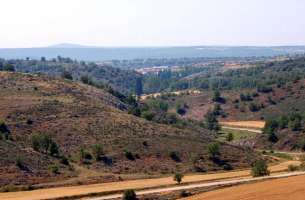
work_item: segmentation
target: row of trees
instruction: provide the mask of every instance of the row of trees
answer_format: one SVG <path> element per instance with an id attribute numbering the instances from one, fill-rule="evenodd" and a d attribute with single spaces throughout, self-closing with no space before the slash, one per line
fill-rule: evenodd
<path id="1" fill-rule="evenodd" d="M 273 119 L 271 119 L 267 120 L 265 126 L 263 130 L 263 133 L 267 135 L 269 141 L 274 143 L 278 141 L 278 139 L 277 132 L 281 131 L 281 130 L 289 128 L 292 131 L 296 131 L 298 132 L 305 128 L 304 125 L 305 118 L 305 114 L 303 113 L 294 112 L 289 114 L 280 116 L 280 117 Z"/>

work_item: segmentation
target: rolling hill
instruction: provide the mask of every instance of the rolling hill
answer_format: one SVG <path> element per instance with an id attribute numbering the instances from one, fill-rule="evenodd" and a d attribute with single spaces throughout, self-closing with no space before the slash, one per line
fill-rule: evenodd
<path id="1" fill-rule="evenodd" d="M 184 172 L 232 169 L 248 166 L 256 156 L 252 151 L 224 144 L 220 144 L 220 156 L 216 159 L 210 159 L 207 146 L 214 141 L 208 135 L 209 131 L 197 132 L 185 129 L 180 129 L 152 122 L 127 114 L 127 105 L 106 91 L 76 82 L 49 77 L 42 75 L 34 75 L 19 73 L 0 72 L 0 120 L 0 154 L 0 185 L 3 186 L 12 184 L 27 185 L 63 180 L 67 180 L 80 175 L 78 169 L 82 168 L 98 173 L 98 181 L 109 180 L 117 180 L 123 174 L 164 174 L 179 171 Z"/>

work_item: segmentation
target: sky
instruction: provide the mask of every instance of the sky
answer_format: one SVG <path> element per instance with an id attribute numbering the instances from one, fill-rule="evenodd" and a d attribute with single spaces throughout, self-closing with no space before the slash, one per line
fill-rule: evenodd
<path id="1" fill-rule="evenodd" d="M 0 48 L 39 47 L 62 43 L 72 43 L 96 46 L 176 46 L 211 45 L 266 46 L 291 45 L 305 45 L 305 0 L 300 0 L 0 0 Z"/>

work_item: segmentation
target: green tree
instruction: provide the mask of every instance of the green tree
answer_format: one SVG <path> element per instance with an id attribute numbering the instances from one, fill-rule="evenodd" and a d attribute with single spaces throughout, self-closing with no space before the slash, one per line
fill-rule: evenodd
<path id="1" fill-rule="evenodd" d="M 56 165 L 51 165 L 48 167 L 51 173 L 52 172 L 54 174 L 58 174 L 59 172 L 59 167 Z"/>
<path id="2" fill-rule="evenodd" d="M 136 81 L 136 87 L 135 91 L 137 96 L 141 96 L 143 93 L 143 86 L 142 81 L 143 83 L 142 78 L 137 78 Z"/>
<path id="3" fill-rule="evenodd" d="M 266 176 L 270 175 L 270 171 L 268 170 L 268 166 L 266 161 L 264 160 L 259 160 L 255 162 L 252 168 L 251 173 L 253 177 Z"/>
<path id="4" fill-rule="evenodd" d="M 296 119 L 289 121 L 288 125 L 291 130 L 294 131 L 300 131 L 302 126 L 301 121 L 299 118 L 296 118 Z"/>
<path id="5" fill-rule="evenodd" d="M 40 151 L 40 144 L 41 138 L 40 138 L 41 136 L 37 134 L 35 134 L 31 136 L 31 142 L 32 148 L 36 151 Z"/>
<path id="6" fill-rule="evenodd" d="M 220 156 L 220 147 L 219 143 L 212 143 L 208 145 L 208 152 L 211 158 L 214 158 L 218 156 L 219 154 Z"/>
<path id="7" fill-rule="evenodd" d="M 96 161 L 98 161 L 102 158 L 101 157 L 104 153 L 103 148 L 101 144 L 96 144 L 92 146 L 92 153 Z"/>
<path id="8" fill-rule="evenodd" d="M 275 143 L 279 140 L 278 139 L 277 135 L 273 132 L 272 132 L 268 134 L 268 141 L 273 142 L 271 143 Z"/>
<path id="9" fill-rule="evenodd" d="M 234 140 L 234 136 L 231 132 L 227 134 L 229 135 L 226 136 L 226 140 L 229 142 L 230 142 Z"/>
<path id="10" fill-rule="evenodd" d="M 10 131 L 8 127 L 4 121 L 0 120 L 0 138 L 3 138 L 8 139 L 9 137 Z"/>
<path id="11" fill-rule="evenodd" d="M 42 149 L 45 153 L 48 153 L 48 151 L 50 147 L 53 142 L 50 136 L 48 135 L 42 135 L 40 143 L 40 145 Z"/>
<path id="12" fill-rule="evenodd" d="M 33 134 L 31 137 L 31 142 L 32 148 L 36 151 L 42 152 L 46 154 L 50 153 L 50 155 L 54 156 L 59 154 L 59 148 L 55 141 L 48 135 L 40 134 Z"/>
<path id="13" fill-rule="evenodd" d="M 62 78 L 64 79 L 73 80 L 73 78 L 72 73 L 65 70 L 64 70 L 61 75 Z"/>
<path id="14" fill-rule="evenodd" d="M 213 112 L 210 111 L 209 110 L 205 116 L 205 124 L 207 129 L 212 130 L 218 131 L 220 129 L 217 118 L 216 117 Z"/>
<path id="15" fill-rule="evenodd" d="M 220 91 L 219 90 L 215 90 L 214 92 L 213 90 L 213 95 L 212 99 L 214 102 L 218 102 L 222 100 Z"/>
<path id="16" fill-rule="evenodd" d="M 4 121 L 0 120 L 0 133 L 10 133 L 10 131 L 8 127 Z"/>
<path id="17" fill-rule="evenodd" d="M 14 65 L 8 63 L 6 64 L 1 68 L 5 71 L 7 71 L 14 72 L 15 70 L 15 69 Z"/>
<path id="18" fill-rule="evenodd" d="M 15 161 L 15 165 L 20 169 L 24 168 L 24 165 L 22 157 L 19 155 L 18 154 Z"/>
<path id="19" fill-rule="evenodd" d="M 124 191 L 123 196 L 123 200 L 136 200 L 137 198 L 135 191 L 131 189 Z"/>
<path id="20" fill-rule="evenodd" d="M 175 173 L 174 177 L 174 181 L 176 181 L 179 185 L 181 183 L 184 176 L 183 174 L 179 173 Z"/>
<path id="21" fill-rule="evenodd" d="M 56 142 L 52 141 L 50 147 L 50 155 L 54 156 L 58 156 L 59 154 L 59 148 Z"/>
<path id="22" fill-rule="evenodd" d="M 147 119 L 145 120 L 151 121 L 153 119 L 154 115 L 152 112 L 148 111 L 144 111 L 141 113 L 141 117 Z"/>

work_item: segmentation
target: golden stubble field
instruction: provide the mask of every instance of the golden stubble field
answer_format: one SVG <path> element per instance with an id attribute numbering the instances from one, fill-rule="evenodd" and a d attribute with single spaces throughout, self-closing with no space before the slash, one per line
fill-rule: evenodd
<path id="1" fill-rule="evenodd" d="M 230 122 L 221 122 L 219 123 L 223 126 L 235 127 L 242 128 L 249 128 L 260 129 L 264 128 L 265 124 L 265 121 L 232 121 Z"/>
<path id="2" fill-rule="evenodd" d="M 217 190 L 201 194 L 190 197 L 182 200 L 305 200 L 305 175 L 301 176 L 296 176 L 287 178 L 272 180 L 265 181 L 256 183 L 248 184 L 222 189 Z"/>

